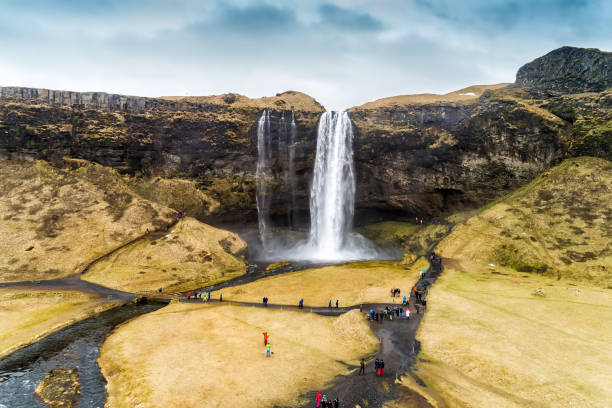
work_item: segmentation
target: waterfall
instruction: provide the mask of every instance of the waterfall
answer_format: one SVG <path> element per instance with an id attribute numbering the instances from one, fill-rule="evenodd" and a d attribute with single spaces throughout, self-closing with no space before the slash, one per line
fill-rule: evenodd
<path id="1" fill-rule="evenodd" d="M 258 253 L 258 259 L 268 261 L 320 261 L 329 262 L 353 260 L 380 259 L 389 258 L 384 252 L 379 250 L 368 240 L 359 234 L 351 232 L 354 213 L 356 182 L 355 172 L 353 164 L 353 127 L 347 112 L 325 112 L 319 120 L 313 178 L 310 193 L 310 209 L 311 229 L 308 237 L 297 242 L 294 238 L 299 237 L 299 231 L 294 235 L 271 234 L 270 209 L 273 193 L 272 186 L 277 186 L 281 179 L 284 183 L 284 194 L 292 194 L 287 200 L 289 225 L 293 225 L 296 206 L 296 194 L 295 153 L 298 136 L 294 112 L 287 130 L 288 119 L 283 114 L 273 132 L 278 137 L 273 146 L 271 132 L 270 113 L 266 108 L 261 115 L 257 129 L 257 145 L 258 155 L 256 176 L 257 186 L 256 200 L 259 219 L 259 236 L 263 251 Z"/>
<path id="2" fill-rule="evenodd" d="M 297 187 L 296 186 L 295 163 L 295 151 L 297 139 L 297 125 L 296 125 L 294 112 L 292 110 L 291 115 L 291 119 L 289 135 L 288 154 L 288 174 L 290 189 L 290 205 L 288 213 L 289 225 L 291 228 L 295 227 L 296 196 Z"/>
<path id="3" fill-rule="evenodd" d="M 271 146 L 270 123 L 269 111 L 267 109 L 263 111 L 258 123 L 257 134 L 257 146 L 258 158 L 256 170 L 256 182 L 257 186 L 256 201 L 258 214 L 259 234 L 262 245 L 265 249 L 267 244 L 270 222 L 269 211 L 270 199 L 271 197 L 268 191 L 268 180 L 271 175 L 271 167 L 270 163 L 271 155 Z"/>
<path id="4" fill-rule="evenodd" d="M 353 133 L 351 120 L 346 112 L 325 112 L 319 122 L 314 173 L 310 200 L 311 228 L 309 240 L 311 247 L 323 257 L 329 257 L 339 253 L 344 247 L 347 234 L 352 226 L 354 210 L 355 178 L 353 166 Z"/>

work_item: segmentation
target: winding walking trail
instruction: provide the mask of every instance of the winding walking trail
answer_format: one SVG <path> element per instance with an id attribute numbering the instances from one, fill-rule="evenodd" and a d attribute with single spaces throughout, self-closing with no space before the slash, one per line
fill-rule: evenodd
<path id="1" fill-rule="evenodd" d="M 412 375 L 419 384 L 424 385 L 410 369 L 416 361 L 420 346 L 415 337 L 424 312 L 418 314 L 414 312 L 416 303 L 415 294 L 411 289 L 409 303 L 412 312 L 409 320 L 402 319 L 371 321 L 370 327 L 381 343 L 379 351 L 367 361 L 365 375 L 361 376 L 357 375 L 359 367 L 354 366 L 351 374 L 336 377 L 325 391 L 330 399 L 338 398 L 342 406 L 380 407 L 386 402 L 410 394 L 409 399 L 415 407 L 431 407 L 427 400 L 415 391 L 395 385 L 395 380 L 404 375 Z M 148 297 L 156 300 L 167 301 L 178 298 L 173 294 L 141 293 L 124 292 L 79 279 L 91 266 L 121 249 L 161 231 L 148 234 L 144 234 L 91 261 L 79 272 L 65 278 L 36 281 L 26 281 L 2 283 L 0 287 L 29 287 L 45 289 L 72 289 L 100 295 L 106 297 L 111 296 L 116 300 L 128 302 L 140 297 Z M 222 304 L 252 307 L 265 307 L 271 309 L 287 309 L 332 316 L 336 316 L 354 309 L 359 309 L 366 314 L 370 308 L 380 311 L 387 305 L 394 307 L 399 305 L 391 303 L 377 303 L 356 305 L 338 308 L 298 306 L 254 303 L 224 300 Z M 273 271 L 262 271 L 256 270 L 228 281 L 200 289 L 215 291 L 223 288 L 240 285 L 273 275 L 297 271 L 314 265 L 293 265 Z M 414 286 L 421 288 L 426 299 L 428 290 L 443 270 L 442 261 L 439 257 L 432 257 L 430 252 L 427 257 L 430 261 L 430 267 Z M 381 377 L 374 375 L 373 358 L 382 358 L 385 362 L 385 375 Z M 314 401 L 317 390 L 313 390 L 303 395 L 307 400 Z M 184 296 L 179 296 L 180 302 L 197 303 L 203 301 L 198 299 L 187 300 Z M 310 402 L 303 407 L 313 406 Z"/>

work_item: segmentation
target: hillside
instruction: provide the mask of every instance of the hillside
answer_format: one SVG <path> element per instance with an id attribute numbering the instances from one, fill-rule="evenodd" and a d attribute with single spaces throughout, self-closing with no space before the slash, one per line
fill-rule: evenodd
<path id="1" fill-rule="evenodd" d="M 0 257 L 0 281 L 15 281 L 59 278 L 79 273 L 92 261 L 104 254 L 150 232 L 165 231 L 175 220 L 173 209 L 142 198 L 121 175 L 112 169 L 81 160 L 67 160 L 66 167 L 57 167 L 43 161 L 31 162 L 1 160 L 0 165 L 0 210 L 4 216 L 0 228 L 0 249 L 4 256 Z M 246 246 L 243 241 L 233 234 L 226 232 L 215 242 L 210 239 L 212 228 L 193 220 L 191 234 L 200 244 L 191 246 L 181 241 L 174 242 L 174 251 L 185 256 L 206 251 L 212 255 L 207 268 L 202 265 L 195 274 L 192 270 L 190 276 L 199 283 L 211 279 L 215 281 L 221 280 L 225 265 L 231 265 L 232 273 L 244 273 L 246 267 L 244 262 L 234 257 L 243 255 Z M 181 265 L 174 265 L 171 257 L 163 262 L 141 259 L 139 267 L 164 269 Z M 155 283 L 160 286 L 173 285 L 165 281 L 176 281 L 175 277 L 168 276 Z M 131 249 L 131 253 L 137 260 L 138 250 Z M 215 263 L 214 272 L 204 270 L 212 268 L 210 262 Z M 228 240 L 229 247 L 224 248 L 223 240 Z"/>
<path id="2" fill-rule="evenodd" d="M 612 234 L 612 163 L 602 159 L 583 157 L 568 160 L 544 173 L 529 184 L 488 206 L 478 215 L 459 226 L 437 246 L 436 251 L 444 257 L 445 271 L 430 291 L 427 301 L 428 311 L 417 334 L 422 348 L 416 374 L 449 406 L 489 407 L 494 406 L 574 406 L 607 407 L 612 396 L 609 381 L 612 362 L 612 253 L 610 245 Z"/>
<path id="3" fill-rule="evenodd" d="M 492 263 L 518 271 L 580 281 L 605 288 L 612 288 L 612 185 L 612 162 L 601 159 L 583 157 L 565 161 L 560 165 L 544 173 L 524 187 L 488 207 L 480 214 L 454 229 L 451 235 L 442 241 L 437 249 L 446 257 L 481 264 Z"/>

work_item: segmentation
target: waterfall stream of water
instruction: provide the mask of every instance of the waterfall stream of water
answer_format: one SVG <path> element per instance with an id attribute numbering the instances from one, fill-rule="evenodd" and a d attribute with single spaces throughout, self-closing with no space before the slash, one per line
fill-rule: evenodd
<path id="1" fill-rule="evenodd" d="M 270 218 L 269 212 L 270 198 L 268 182 L 271 175 L 271 167 L 270 162 L 271 154 L 270 113 L 267 109 L 263 111 L 258 123 L 257 134 L 257 144 L 258 158 L 256 170 L 256 181 L 257 187 L 256 200 L 258 215 L 259 236 L 264 249 L 266 248 L 269 236 Z"/>

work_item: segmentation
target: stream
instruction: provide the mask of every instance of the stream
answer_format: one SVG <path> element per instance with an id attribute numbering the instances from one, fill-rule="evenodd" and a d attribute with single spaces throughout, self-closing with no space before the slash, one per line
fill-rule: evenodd
<path id="1" fill-rule="evenodd" d="M 78 368 L 81 395 L 76 407 L 103 408 L 106 400 L 105 381 L 98 366 L 97 361 L 100 347 L 107 336 L 117 325 L 138 316 L 161 308 L 164 304 L 147 304 L 141 305 L 130 304 L 106 311 L 96 316 L 77 323 L 52 334 L 38 342 L 19 350 L 0 360 L 0 408 L 48 408 L 34 393 L 39 382 L 54 368 L 70 368 L 74 367 Z"/>

